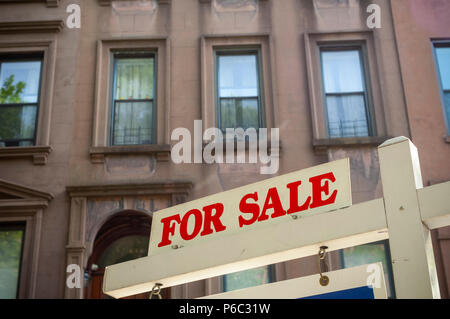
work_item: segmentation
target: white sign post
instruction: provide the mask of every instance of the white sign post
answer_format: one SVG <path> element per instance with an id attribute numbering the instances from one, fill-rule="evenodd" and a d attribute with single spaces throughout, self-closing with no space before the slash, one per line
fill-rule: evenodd
<path id="1" fill-rule="evenodd" d="M 419 162 L 416 148 L 407 138 L 401 137 L 387 141 L 378 148 L 384 197 L 348 207 L 351 203 L 350 193 L 341 198 L 337 196 L 350 185 L 343 169 L 337 169 L 338 161 L 309 169 L 285 175 L 174 207 L 155 213 L 153 223 L 160 226 L 152 230 L 149 256 L 131 261 L 107 267 L 103 284 L 104 293 L 116 298 L 128 296 L 152 290 L 157 282 L 167 287 L 261 266 L 317 254 L 320 246 L 328 246 L 328 252 L 389 238 L 396 293 L 398 298 L 439 298 L 433 253 L 429 230 L 450 225 L 450 182 L 422 188 Z M 233 206 L 239 214 L 228 213 Z M 298 187 L 298 197 L 290 189 Z M 239 216 L 245 220 L 239 225 Z M 313 202 L 323 205 L 314 207 Z"/>

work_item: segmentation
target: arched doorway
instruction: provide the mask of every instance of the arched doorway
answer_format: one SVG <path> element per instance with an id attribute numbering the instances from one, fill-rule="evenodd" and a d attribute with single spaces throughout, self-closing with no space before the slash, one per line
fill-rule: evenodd
<path id="1" fill-rule="evenodd" d="M 150 216 L 144 213 L 135 211 L 123 211 L 108 219 L 100 229 L 95 239 L 94 244 L 93 252 L 88 261 L 88 269 L 89 279 L 85 289 L 85 296 L 89 299 L 104 299 L 110 298 L 102 293 L 102 285 L 105 267 L 130 260 L 147 256 L 149 238 L 152 220 Z M 149 297 L 149 293 L 145 293 L 126 298 L 129 299 L 143 299 Z M 162 296 L 169 299 L 169 289 L 162 290 Z"/>

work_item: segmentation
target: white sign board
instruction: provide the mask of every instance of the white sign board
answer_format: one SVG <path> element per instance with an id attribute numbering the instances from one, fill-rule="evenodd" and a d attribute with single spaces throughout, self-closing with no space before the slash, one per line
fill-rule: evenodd
<path id="1" fill-rule="evenodd" d="M 349 162 L 348 159 L 341 160 L 294 172 L 217 194 L 172 207 L 156 212 L 153 217 L 149 249 L 149 256 L 157 254 L 177 248 L 253 229 L 267 227 L 299 218 L 352 206 Z"/>
<path id="2" fill-rule="evenodd" d="M 315 275 L 277 282 L 228 292 L 204 297 L 199 299 L 299 299 L 303 298 L 308 299 L 387 299 L 387 295 L 382 264 L 380 263 L 371 264 L 324 273 L 330 280 L 328 286 L 320 286 L 319 281 L 320 275 Z"/>

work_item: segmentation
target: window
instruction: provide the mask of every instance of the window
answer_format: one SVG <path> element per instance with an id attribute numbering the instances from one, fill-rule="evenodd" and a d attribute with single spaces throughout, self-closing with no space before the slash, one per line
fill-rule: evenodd
<path id="1" fill-rule="evenodd" d="M 444 44 L 435 44 L 435 55 L 439 73 L 441 90 L 444 109 L 444 114 L 446 121 L 447 129 L 450 134 L 450 46 L 449 42 Z"/>
<path id="2" fill-rule="evenodd" d="M 225 292 L 240 289 L 261 285 L 273 282 L 273 267 L 271 264 L 270 266 L 266 266 L 247 270 L 234 273 L 223 276 L 223 291 Z"/>
<path id="3" fill-rule="evenodd" d="M 350 48 L 341 49 L 322 47 L 320 51 L 321 57 L 323 89 L 324 95 L 324 101 L 328 133 L 329 138 L 363 137 L 372 136 L 370 121 L 369 102 L 364 72 L 364 65 L 362 55 L 361 48 Z"/>
<path id="4" fill-rule="evenodd" d="M 24 234 L 24 225 L 8 224 L 0 224 L 0 299 L 13 299 L 18 298 L 19 286 L 19 280 L 21 268 L 21 263 L 23 250 Z"/>
<path id="5" fill-rule="evenodd" d="M 379 242 L 371 243 L 341 250 L 341 256 L 342 268 L 349 268 L 373 263 L 382 262 L 388 298 L 395 298 L 393 279 L 393 274 L 388 240 Z"/>
<path id="6" fill-rule="evenodd" d="M 149 236 L 134 235 L 119 238 L 110 245 L 105 250 L 100 256 L 97 262 L 98 266 L 102 268 L 119 263 L 147 256 L 148 254 L 148 250 Z"/>
<path id="7" fill-rule="evenodd" d="M 0 58 L 0 128 L 0 146 L 31 146 L 35 144 L 36 136 L 36 129 L 40 95 L 41 69 L 42 63 L 40 58 L 22 57 L 17 56 L 15 57 L 6 57 Z"/>
<path id="8" fill-rule="evenodd" d="M 114 54 L 113 102 L 112 127 L 111 141 L 112 145 L 128 145 L 151 144 L 155 143 L 155 100 L 154 96 L 155 88 L 155 55 L 147 53 L 140 54 Z"/>
<path id="9" fill-rule="evenodd" d="M 260 82 L 258 52 L 217 52 L 217 88 L 218 122 L 220 127 L 224 132 L 226 128 L 253 128 L 257 129 L 262 126 L 261 113 Z"/>

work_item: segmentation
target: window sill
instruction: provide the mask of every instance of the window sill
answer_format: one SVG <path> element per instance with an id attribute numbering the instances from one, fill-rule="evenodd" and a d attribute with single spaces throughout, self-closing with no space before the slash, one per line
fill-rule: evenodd
<path id="1" fill-rule="evenodd" d="M 313 145 L 314 151 L 319 152 L 326 152 L 329 147 L 337 146 L 341 147 L 364 146 L 377 146 L 381 144 L 392 137 L 362 137 L 340 138 L 313 139 Z"/>
<path id="2" fill-rule="evenodd" d="M 52 149 L 50 146 L 29 146 L 25 147 L 0 147 L 0 159 L 20 158 L 25 157 L 32 157 L 34 165 L 46 165 L 48 156 L 51 153 Z"/>
<path id="3" fill-rule="evenodd" d="M 444 136 L 444 141 L 445 143 L 450 144 L 450 136 Z"/>
<path id="4" fill-rule="evenodd" d="M 240 140 L 232 139 L 230 140 L 224 139 L 222 143 L 223 151 L 224 154 L 226 154 L 227 148 L 234 151 L 236 153 L 238 150 L 238 144 L 243 142 L 245 143 L 244 150 L 247 151 L 250 149 L 250 144 L 255 143 L 256 143 L 258 151 L 259 149 L 259 140 Z M 213 142 L 205 140 L 203 140 L 203 150 L 205 149 L 206 145 L 211 144 L 216 146 L 220 145 Z M 271 150 L 272 144 L 270 140 L 268 140 L 267 143 L 267 151 L 270 152 Z M 278 149 L 281 149 L 281 139 L 278 143 Z"/>
<path id="5" fill-rule="evenodd" d="M 96 164 L 105 163 L 105 156 L 110 155 L 129 155 L 144 154 L 151 155 L 156 157 L 157 161 L 164 162 L 169 161 L 171 146 L 164 144 L 154 144 L 150 145 L 134 145 L 120 146 L 98 147 L 90 147 L 90 158 L 92 163 Z"/>

